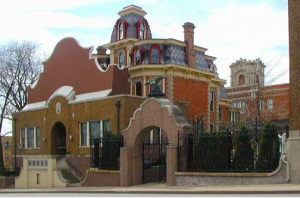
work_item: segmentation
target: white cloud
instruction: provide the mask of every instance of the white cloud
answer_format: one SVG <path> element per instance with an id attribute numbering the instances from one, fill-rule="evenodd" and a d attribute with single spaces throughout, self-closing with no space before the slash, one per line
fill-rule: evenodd
<path id="1" fill-rule="evenodd" d="M 199 28 L 195 30 L 195 43 L 200 45 L 209 49 L 207 53 L 217 57 L 216 63 L 221 78 L 226 79 L 229 83 L 229 65 L 237 60 L 237 59 L 242 58 L 253 60 L 260 57 L 264 63 L 268 63 L 272 59 L 280 58 L 280 57 L 283 52 L 276 49 L 279 46 L 288 46 L 288 25 L 287 12 L 276 11 L 266 4 L 258 4 L 251 6 L 235 5 L 215 10 L 213 10 L 205 23 L 195 23 Z M 288 59 L 285 57 L 279 67 L 282 68 L 288 69 Z M 287 78 L 285 82 L 289 81 Z"/>

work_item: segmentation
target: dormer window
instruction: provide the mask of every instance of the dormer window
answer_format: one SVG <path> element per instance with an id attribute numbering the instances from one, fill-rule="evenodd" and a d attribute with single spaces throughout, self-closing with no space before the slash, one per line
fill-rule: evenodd
<path id="1" fill-rule="evenodd" d="M 155 48 L 154 47 L 151 51 L 151 64 L 158 64 L 158 50 Z"/>
<path id="2" fill-rule="evenodd" d="M 140 25 L 140 33 L 139 31 L 140 35 L 139 33 L 140 39 L 145 39 L 145 25 L 146 24 L 142 23 Z"/>
<path id="3" fill-rule="evenodd" d="M 118 27 L 119 31 L 118 34 L 119 32 L 119 37 L 118 35 L 119 40 L 123 39 L 124 37 L 123 33 L 124 35 L 123 22 L 120 22 Z"/>
<path id="4" fill-rule="evenodd" d="M 216 73 L 216 67 L 214 65 L 210 65 L 210 72 Z"/>
<path id="5" fill-rule="evenodd" d="M 136 50 L 135 53 L 135 57 L 134 55 L 135 59 L 134 57 L 135 62 L 135 66 L 136 65 L 140 64 L 140 59 L 141 61 L 140 54 L 140 50 Z"/>
<path id="6" fill-rule="evenodd" d="M 149 60 L 148 64 L 161 64 L 160 60 L 161 52 L 160 46 L 158 44 L 154 44 L 146 51 L 148 52 Z"/>
<path id="7" fill-rule="evenodd" d="M 123 68 L 124 66 L 124 61 L 125 63 L 124 56 L 125 58 L 124 52 L 121 52 L 119 55 L 119 68 Z"/>

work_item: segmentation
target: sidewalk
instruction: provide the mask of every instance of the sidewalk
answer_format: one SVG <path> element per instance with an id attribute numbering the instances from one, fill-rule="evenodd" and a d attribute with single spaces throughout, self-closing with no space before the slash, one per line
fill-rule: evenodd
<path id="1" fill-rule="evenodd" d="M 263 185 L 250 185 L 228 186 L 208 186 L 204 187 L 186 186 L 166 186 L 166 184 L 155 184 L 144 184 L 136 186 L 124 187 L 78 187 L 56 188 L 47 188 L 25 189 L 4 189 L 0 190 L 0 193 L 128 193 L 151 194 L 213 194 L 264 194 L 268 193 L 281 194 L 300 194 L 300 184 L 285 184 Z"/>

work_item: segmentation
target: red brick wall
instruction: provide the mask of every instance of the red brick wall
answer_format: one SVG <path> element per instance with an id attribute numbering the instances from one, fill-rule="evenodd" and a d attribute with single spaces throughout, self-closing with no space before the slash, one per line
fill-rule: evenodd
<path id="1" fill-rule="evenodd" d="M 111 69 L 104 73 L 100 72 L 96 66 L 94 60 L 89 60 L 89 53 L 90 49 L 88 48 L 85 49 L 80 47 L 76 41 L 72 38 L 66 38 L 59 42 L 50 58 L 44 63 L 44 71 L 39 78 L 38 83 L 34 89 L 28 88 L 28 103 L 31 103 L 48 100 L 51 95 L 59 88 L 63 86 L 73 86 L 75 89 L 77 95 L 80 94 L 99 91 L 108 89 L 112 89 L 112 84 L 113 70 Z"/>
<path id="2" fill-rule="evenodd" d="M 198 117 L 203 115 L 207 118 L 208 96 L 208 84 L 205 82 L 192 80 L 190 79 L 184 79 L 180 77 L 174 77 L 173 86 L 173 100 L 178 101 L 185 101 L 190 102 L 190 106 L 189 115 L 191 117 L 197 115 Z"/>
<path id="3" fill-rule="evenodd" d="M 300 121 L 299 123 L 300 112 L 300 66 L 300 14 L 299 16 L 300 10 L 300 0 L 289 0 L 288 4 L 289 10 L 289 46 L 290 68 L 290 103 L 292 108 L 290 110 L 290 130 L 300 130 Z"/>
<path id="4" fill-rule="evenodd" d="M 247 106 L 245 113 L 240 115 L 241 121 L 254 121 L 255 117 L 257 117 L 258 113 L 257 108 L 259 107 L 257 101 L 262 99 L 264 102 L 264 109 L 260 111 L 261 113 L 261 121 L 270 120 L 289 119 L 289 84 L 282 84 L 278 85 L 268 86 L 261 87 L 261 91 L 255 93 L 260 95 L 258 99 L 251 99 L 250 91 L 251 87 L 249 86 L 245 87 L 241 87 L 229 88 L 226 89 L 227 93 L 231 93 L 236 92 L 232 95 L 229 95 L 230 99 L 233 99 L 233 101 L 245 101 Z M 268 99 L 273 99 L 273 110 L 269 112 L 267 104 Z"/>

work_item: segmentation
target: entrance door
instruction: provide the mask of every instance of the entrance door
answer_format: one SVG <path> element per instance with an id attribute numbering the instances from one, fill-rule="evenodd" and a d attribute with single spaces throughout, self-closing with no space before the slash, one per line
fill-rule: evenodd
<path id="1" fill-rule="evenodd" d="M 52 129 L 51 142 L 51 151 L 52 155 L 66 155 L 66 130 L 64 124 L 60 122 L 59 122 L 55 124 Z"/>
<path id="2" fill-rule="evenodd" d="M 163 140 L 161 139 L 160 143 L 144 143 L 143 146 L 143 182 L 146 183 L 166 183 L 166 146 L 168 145 L 167 140 L 167 139 Z"/>

